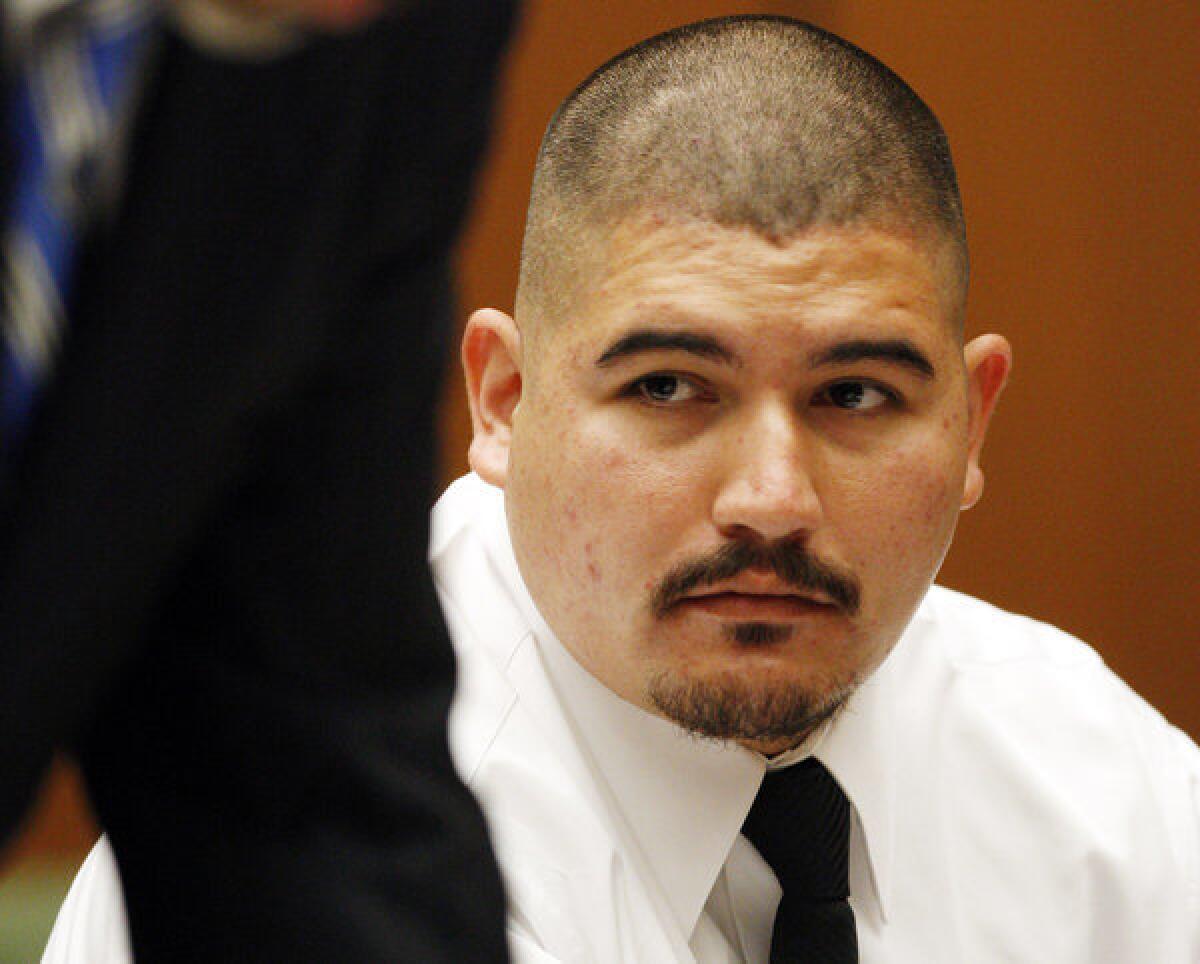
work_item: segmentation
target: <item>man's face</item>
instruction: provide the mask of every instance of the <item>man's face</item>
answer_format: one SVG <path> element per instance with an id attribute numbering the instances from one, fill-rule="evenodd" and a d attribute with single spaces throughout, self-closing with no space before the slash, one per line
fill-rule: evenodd
<path id="1" fill-rule="evenodd" d="M 465 350 L 476 422 L 471 464 L 504 490 L 514 549 L 525 582 L 549 625 L 585 668 L 625 699 L 700 732 L 772 752 L 790 745 L 838 706 L 894 646 L 944 558 L 960 508 L 976 499 L 982 482 L 975 459 L 990 410 L 1008 369 L 1008 347 L 997 335 L 975 340 L 964 353 L 953 322 L 952 280 L 931 246 L 877 230 L 821 229 L 777 245 L 747 230 L 644 219 L 616 230 L 593 288 L 569 319 L 552 322 L 523 342 L 507 316 L 483 311 L 472 319 Z"/>

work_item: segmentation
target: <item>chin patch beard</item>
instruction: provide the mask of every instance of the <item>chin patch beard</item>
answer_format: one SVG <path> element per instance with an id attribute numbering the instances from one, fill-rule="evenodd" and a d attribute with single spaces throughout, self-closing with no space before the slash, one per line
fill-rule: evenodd
<path id="1" fill-rule="evenodd" d="M 694 734 L 711 739 L 773 743 L 791 740 L 795 746 L 816 727 L 834 716 L 845 704 L 859 682 L 858 678 L 818 680 L 806 686 L 771 679 L 760 680 L 730 671 L 702 679 L 681 676 L 669 670 L 662 670 L 651 677 L 647 685 L 647 698 L 661 714 Z M 749 626 L 772 626 L 754 623 Z"/>

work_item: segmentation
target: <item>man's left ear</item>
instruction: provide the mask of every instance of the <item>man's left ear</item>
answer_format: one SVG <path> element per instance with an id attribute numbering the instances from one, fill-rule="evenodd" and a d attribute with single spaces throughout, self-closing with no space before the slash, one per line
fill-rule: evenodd
<path id="1" fill-rule="evenodd" d="M 968 462 L 961 507 L 967 510 L 977 503 L 983 493 L 984 477 L 980 462 L 980 456 L 987 428 L 999 397 L 1007 381 L 1012 364 L 1012 350 L 1007 340 L 1000 335 L 989 334 L 977 337 L 965 346 L 964 355 L 968 381 Z"/>

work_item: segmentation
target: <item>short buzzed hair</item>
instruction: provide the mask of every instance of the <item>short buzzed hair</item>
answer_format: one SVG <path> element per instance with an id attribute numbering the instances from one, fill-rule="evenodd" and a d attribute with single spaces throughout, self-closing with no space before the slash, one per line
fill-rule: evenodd
<path id="1" fill-rule="evenodd" d="M 638 44 L 599 67 L 568 96 L 551 120 L 540 147 L 528 211 L 517 300 L 517 315 L 555 318 L 569 312 L 579 287 L 588 283 L 587 269 L 617 225 L 643 211 L 660 211 L 730 227 L 745 227 L 779 243 L 813 227 L 892 227 L 949 241 L 960 316 L 966 288 L 967 256 L 961 201 L 946 135 L 932 111 L 900 77 L 867 52 L 812 24 L 781 16 L 749 15 L 712 19 L 670 30 Z"/>

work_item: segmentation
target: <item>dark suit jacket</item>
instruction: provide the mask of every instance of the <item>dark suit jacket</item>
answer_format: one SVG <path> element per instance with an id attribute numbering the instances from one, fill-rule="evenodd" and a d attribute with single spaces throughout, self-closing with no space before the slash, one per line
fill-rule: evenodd
<path id="1" fill-rule="evenodd" d="M 440 0 L 265 64 L 222 64 L 167 33 L 140 108 L 118 217 L 85 243 L 66 348 L 0 496 L 0 830 L 11 832 L 55 746 L 70 747 L 82 761 L 93 803 L 118 855 L 139 960 L 463 961 L 502 959 L 502 896 L 479 811 L 453 774 L 444 736 L 454 665 L 425 564 L 435 394 L 451 317 L 446 261 L 485 137 L 494 69 L 513 11 L 505 0 Z"/>

